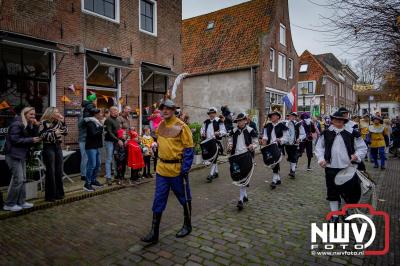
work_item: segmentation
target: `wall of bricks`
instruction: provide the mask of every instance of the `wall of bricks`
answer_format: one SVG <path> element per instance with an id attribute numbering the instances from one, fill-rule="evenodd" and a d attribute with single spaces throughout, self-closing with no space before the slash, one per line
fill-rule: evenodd
<path id="1" fill-rule="evenodd" d="M 260 64 L 258 76 L 260 82 L 258 85 L 257 103 L 260 111 L 260 121 L 265 121 L 265 88 L 268 87 L 276 89 L 288 93 L 293 86 L 297 87 L 298 71 L 298 56 L 293 44 L 290 25 L 290 21 L 288 9 L 288 1 L 277 1 L 274 15 L 272 17 L 270 32 L 261 38 L 261 47 Z M 282 79 L 278 77 L 278 56 L 279 52 L 283 53 L 286 57 L 286 80 Z M 281 22 L 286 28 L 286 46 L 280 45 L 280 26 Z M 270 48 L 275 49 L 275 71 L 271 73 L 269 60 L 270 56 Z M 293 78 L 289 78 L 289 59 L 293 59 Z"/>
<path id="2" fill-rule="evenodd" d="M 98 51 L 107 46 L 111 54 L 122 58 L 134 58 L 134 69 L 122 83 L 122 96 L 127 99 L 127 103 L 136 109 L 140 90 L 139 79 L 140 62 L 148 62 L 170 67 L 175 73 L 180 73 L 182 68 L 181 55 L 181 26 L 182 0 L 157 0 L 157 37 L 139 31 L 139 0 L 120 0 L 120 23 L 115 23 L 99 17 L 82 12 L 81 0 L 11 0 L 9 1 L 0 1 L 0 30 L 21 34 L 58 43 L 60 48 L 69 53 L 61 60 L 62 55 L 57 55 L 57 62 L 61 62 L 57 70 L 56 78 L 57 90 L 57 105 L 63 112 L 64 106 L 60 99 L 65 90 L 67 97 L 74 101 L 81 101 L 83 93 L 78 96 L 66 88 L 71 84 L 82 87 L 84 83 L 84 54 L 74 55 L 73 48 L 77 45 L 83 45 L 87 50 Z M 71 134 L 64 140 L 68 144 L 77 143 L 77 118 L 66 118 Z M 178 94 L 177 102 L 182 105 L 182 97 Z M 128 74 L 128 70 L 122 70 L 123 78 Z M 172 79 L 168 85 L 172 85 Z"/>

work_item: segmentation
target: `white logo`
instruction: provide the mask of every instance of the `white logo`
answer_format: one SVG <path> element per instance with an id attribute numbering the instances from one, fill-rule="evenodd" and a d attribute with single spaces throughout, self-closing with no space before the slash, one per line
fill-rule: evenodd
<path id="1" fill-rule="evenodd" d="M 350 232 L 353 235 L 356 243 L 351 247 L 356 250 L 364 250 L 370 246 L 374 242 L 376 234 L 376 229 L 372 220 L 367 216 L 363 214 L 353 214 L 346 218 L 347 223 L 323 223 L 321 228 L 315 223 L 311 223 L 311 250 L 318 249 L 330 250 L 339 249 L 347 250 L 350 246 Z M 370 229 L 371 233 L 368 240 L 365 239 L 368 226 Z M 354 219 L 358 219 L 359 223 L 353 222 L 349 222 Z M 321 240 L 322 244 L 318 244 L 317 238 Z M 364 220 L 366 222 L 360 222 Z"/>

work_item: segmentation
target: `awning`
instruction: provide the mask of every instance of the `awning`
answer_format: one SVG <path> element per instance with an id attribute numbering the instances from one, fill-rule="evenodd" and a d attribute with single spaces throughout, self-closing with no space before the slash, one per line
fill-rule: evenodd
<path id="1" fill-rule="evenodd" d="M 161 66 L 152 65 L 144 63 L 142 63 L 142 67 L 155 74 L 166 76 L 172 76 L 174 77 L 179 76 L 176 73 L 171 70 L 167 68 L 159 67 Z"/>
<path id="2" fill-rule="evenodd" d="M 47 52 L 57 53 L 61 53 L 66 54 L 67 52 L 58 48 L 56 43 L 47 42 L 33 39 L 16 36 L 15 35 L 3 34 L 4 35 L 0 35 L 0 43 L 8 45 L 26 48 Z"/>
<path id="3" fill-rule="evenodd" d="M 105 56 L 98 54 L 96 54 L 88 53 L 88 55 L 97 61 L 98 61 L 99 65 L 102 66 L 112 67 L 119 68 L 128 69 L 132 70 L 133 68 L 126 62 L 121 59 Z"/>

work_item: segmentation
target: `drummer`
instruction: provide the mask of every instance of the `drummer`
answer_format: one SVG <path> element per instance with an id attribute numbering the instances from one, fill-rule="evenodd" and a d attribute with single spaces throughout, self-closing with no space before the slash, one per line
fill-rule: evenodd
<path id="1" fill-rule="evenodd" d="M 237 124 L 237 126 L 230 134 L 228 141 L 228 151 L 230 151 L 231 155 L 236 155 L 248 152 L 254 152 L 257 146 L 258 138 L 258 134 L 254 129 L 247 125 L 247 116 L 243 113 L 239 113 L 233 122 Z M 246 186 L 240 186 L 240 196 L 237 205 L 238 210 L 242 210 L 244 206 L 244 202 L 248 202 L 248 198 L 246 188 Z"/>
<path id="2" fill-rule="evenodd" d="M 275 111 L 268 114 L 269 122 L 264 125 L 262 143 L 264 145 L 268 145 L 275 142 L 277 143 L 281 151 L 283 146 L 287 141 L 288 137 L 288 129 L 283 122 L 280 122 L 281 116 L 280 112 Z M 278 163 L 272 168 L 273 174 L 271 185 L 271 189 L 275 189 L 277 185 L 281 185 L 281 178 L 279 174 L 280 170 L 280 164 Z"/>
<path id="3" fill-rule="evenodd" d="M 344 127 L 348 120 L 342 112 L 336 111 L 331 117 L 331 126 L 323 132 L 317 143 L 315 150 L 319 165 L 325 169 L 325 174 L 327 190 L 327 199 L 329 202 L 331 211 L 339 211 L 340 196 L 335 182 L 335 178 L 338 172 L 348 167 L 353 162 L 361 162 L 367 151 L 367 147 L 359 132 L 349 127 Z M 333 216 L 331 222 L 337 223 L 339 220 L 339 216 Z"/>
<path id="4" fill-rule="evenodd" d="M 201 136 L 203 140 L 216 139 L 217 143 L 221 150 L 222 146 L 221 141 L 224 136 L 228 134 L 225 127 L 224 122 L 217 118 L 217 109 L 214 107 L 210 107 L 207 113 L 210 119 L 205 120 L 201 128 Z M 211 183 L 213 179 L 218 178 L 218 166 L 217 164 L 218 154 L 212 162 L 210 173 L 207 178 L 207 182 Z"/>
<path id="5" fill-rule="evenodd" d="M 288 141 L 285 146 L 286 152 L 288 156 L 287 160 L 290 164 L 290 168 L 289 177 L 294 180 L 295 174 L 298 158 L 298 150 L 300 142 L 306 138 L 306 134 L 303 126 L 301 122 L 297 122 L 296 120 L 298 116 L 297 112 L 292 112 L 288 114 L 288 120 L 286 124 L 288 131 Z"/>

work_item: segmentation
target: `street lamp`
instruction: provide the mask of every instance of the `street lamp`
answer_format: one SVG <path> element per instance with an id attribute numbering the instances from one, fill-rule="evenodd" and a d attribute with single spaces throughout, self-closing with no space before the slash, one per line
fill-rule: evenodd
<path id="1" fill-rule="evenodd" d="M 301 89 L 303 97 L 303 112 L 307 111 L 305 109 L 305 95 L 307 94 L 308 90 L 306 87 L 302 87 Z"/>

